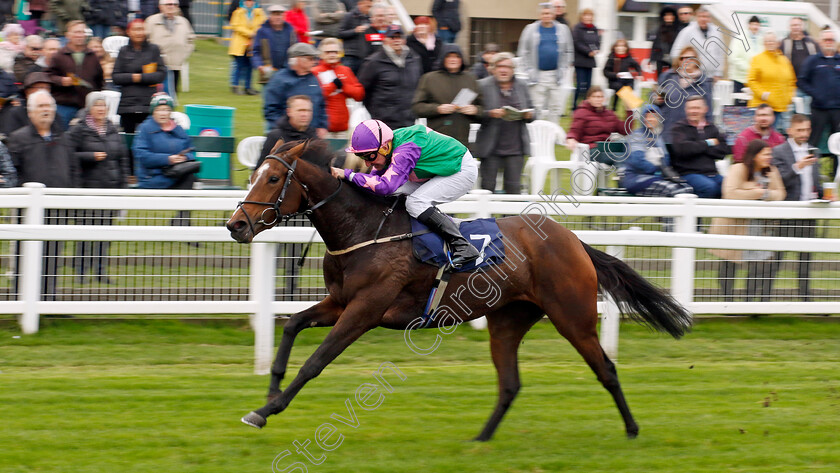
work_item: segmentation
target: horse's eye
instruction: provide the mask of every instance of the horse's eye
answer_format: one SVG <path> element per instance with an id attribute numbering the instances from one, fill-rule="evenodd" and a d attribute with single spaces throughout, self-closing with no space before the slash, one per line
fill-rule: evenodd
<path id="1" fill-rule="evenodd" d="M 277 176 L 272 176 L 269 178 L 269 182 L 272 183 L 280 182 L 279 181 L 279 177 Z"/>

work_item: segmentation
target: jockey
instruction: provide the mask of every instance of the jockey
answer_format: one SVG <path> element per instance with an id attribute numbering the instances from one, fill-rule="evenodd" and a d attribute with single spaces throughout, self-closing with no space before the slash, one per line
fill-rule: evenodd
<path id="1" fill-rule="evenodd" d="M 440 211 L 435 205 L 453 201 L 465 194 L 474 186 L 477 176 L 477 163 L 466 147 L 453 138 L 436 132 L 422 125 L 416 125 L 392 131 L 383 121 L 370 119 L 364 121 L 355 128 L 351 141 L 351 147 L 345 150 L 357 155 L 373 168 L 370 173 L 357 173 L 347 169 L 332 168 L 333 177 L 350 181 L 358 186 L 378 195 L 407 194 L 405 206 L 409 214 L 438 234 L 448 243 L 452 251 L 452 265 L 458 267 L 478 258 L 479 253 L 460 232 L 454 221 Z"/>

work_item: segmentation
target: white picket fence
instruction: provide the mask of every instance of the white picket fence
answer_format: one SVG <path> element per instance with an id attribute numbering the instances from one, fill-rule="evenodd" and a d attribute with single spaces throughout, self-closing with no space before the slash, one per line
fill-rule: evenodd
<path id="1" fill-rule="evenodd" d="M 240 300 L 199 297 L 195 300 L 140 299 L 129 302 L 108 300 L 41 300 L 42 253 L 43 241 L 179 242 L 222 242 L 238 248 L 222 225 L 181 227 L 154 225 L 118 224 L 106 226 L 80 225 L 44 225 L 45 209 L 139 211 L 170 211 L 187 210 L 228 215 L 244 196 L 244 191 L 181 191 L 46 189 L 39 185 L 27 184 L 24 188 L 0 189 L 0 241 L 20 241 L 19 290 L 0 304 L 0 314 L 18 314 L 23 333 L 37 332 L 40 314 L 250 314 L 255 334 L 256 373 L 267 373 L 273 354 L 275 314 L 292 314 L 313 305 L 313 300 L 277 300 L 277 243 L 306 243 L 313 240 L 312 227 L 281 227 L 260 234 L 249 248 L 247 297 Z M 696 314 L 840 314 L 840 295 L 823 297 L 821 301 L 730 302 L 696 300 L 697 249 L 745 249 L 828 254 L 828 270 L 815 277 L 814 281 L 825 281 L 840 294 L 840 246 L 840 225 L 840 203 L 763 202 L 698 199 L 690 195 L 675 199 L 610 197 L 561 197 L 552 202 L 545 196 L 492 195 L 484 191 L 475 191 L 459 200 L 442 207 L 446 212 L 460 216 L 481 217 L 541 213 L 560 222 L 583 218 L 633 218 L 639 221 L 664 218 L 673 223 L 674 232 L 636 230 L 634 222 L 623 222 L 620 230 L 574 230 L 582 240 L 593 245 L 606 246 L 608 252 L 623 258 L 625 248 L 659 248 L 668 251 L 669 276 L 661 276 L 656 282 L 668 288 L 675 298 Z M 712 217 L 771 219 L 815 219 L 826 224 L 828 238 L 791 238 L 712 235 L 697 232 L 699 219 Z M 618 331 L 617 311 L 612 303 L 601 302 L 598 309 L 603 313 L 602 342 L 610 355 L 617 355 Z M 23 212 L 23 223 L 8 223 L 14 211 Z M 112 246 L 110 256 L 121 250 Z M 8 254 L 2 259 L 11 261 L 13 255 Z M 315 233 L 314 243 L 323 241 Z"/>

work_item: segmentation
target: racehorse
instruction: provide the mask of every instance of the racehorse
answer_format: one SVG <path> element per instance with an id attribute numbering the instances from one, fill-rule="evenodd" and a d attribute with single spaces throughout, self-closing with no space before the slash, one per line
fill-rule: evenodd
<path id="1" fill-rule="evenodd" d="M 241 418 L 244 423 L 262 429 L 268 416 L 283 412 L 298 392 L 362 334 L 376 327 L 404 330 L 417 326 L 438 269 L 413 257 L 408 213 L 398 206 L 391 215 L 392 202 L 330 176 L 329 155 L 322 141 L 291 142 L 275 149 L 251 177 L 252 188 L 226 224 L 236 242 L 250 243 L 257 234 L 293 216 L 307 214 L 328 247 L 322 266 L 329 296 L 312 307 L 290 317 L 284 328 L 283 335 L 272 369 L 267 404 Z M 691 315 L 682 306 L 618 259 L 585 244 L 560 224 L 536 215 L 525 214 L 496 220 L 504 239 L 506 259 L 514 258 L 514 247 L 519 254 L 516 264 L 505 265 L 505 276 L 494 278 L 498 290 L 491 308 L 484 294 L 462 290 L 459 300 L 465 309 L 458 317 L 439 317 L 430 327 L 450 326 L 486 315 L 493 361 L 498 375 L 498 399 L 494 411 L 475 441 L 489 440 L 520 389 L 517 354 L 522 337 L 545 314 L 561 335 L 575 347 L 613 398 L 624 421 L 627 437 L 636 438 L 639 429 L 625 401 L 614 365 L 601 348 L 596 331 L 598 286 L 616 301 L 623 315 L 678 338 L 691 327 Z M 333 328 L 284 391 L 280 387 L 295 337 L 303 329 L 317 326 Z M 447 288 L 467 286 L 469 273 L 454 273 Z"/>

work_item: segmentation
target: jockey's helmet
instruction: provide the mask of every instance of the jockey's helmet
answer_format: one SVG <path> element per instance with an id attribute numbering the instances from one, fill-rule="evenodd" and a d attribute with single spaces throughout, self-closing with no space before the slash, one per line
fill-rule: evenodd
<path id="1" fill-rule="evenodd" d="M 390 127 L 380 120 L 368 119 L 356 126 L 351 139 L 351 146 L 345 150 L 350 153 L 361 154 L 372 152 L 379 150 L 382 145 L 393 140 L 394 134 Z"/>

